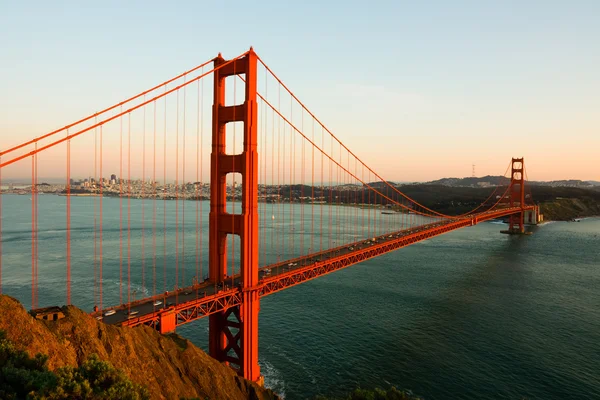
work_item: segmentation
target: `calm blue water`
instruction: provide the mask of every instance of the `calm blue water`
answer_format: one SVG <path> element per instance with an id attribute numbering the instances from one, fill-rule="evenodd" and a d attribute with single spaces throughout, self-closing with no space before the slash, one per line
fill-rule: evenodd
<path id="1" fill-rule="evenodd" d="M 579 223 L 551 223 L 535 228 L 532 236 L 514 237 L 500 234 L 503 225 L 486 223 L 429 240 L 265 298 L 260 305 L 260 363 L 268 385 L 288 399 L 302 399 L 318 394 L 341 394 L 355 387 L 404 387 L 428 399 L 523 399 L 600 399 L 600 219 L 587 219 Z M 26 196 L 4 196 L 3 201 L 3 292 L 18 297 L 27 307 L 30 303 L 31 256 L 30 251 L 30 203 Z M 40 252 L 40 305 L 64 303 L 64 199 L 56 196 L 40 196 Z M 94 301 L 89 289 L 94 277 L 89 271 L 94 259 L 92 222 L 93 198 L 73 198 L 74 241 L 73 302 L 89 308 Z M 104 286 L 117 294 L 105 294 L 105 303 L 118 303 L 119 233 L 118 199 L 105 199 Z M 180 328 L 179 333 L 206 348 L 207 324 L 205 320 Z M 194 239 L 188 242 L 188 280 L 194 272 Z M 131 289 L 148 294 L 152 289 L 135 279 Z M 132 246 L 137 250 L 140 239 L 137 227 L 132 234 Z M 188 202 L 186 212 L 195 219 L 195 203 Z M 134 200 L 133 213 L 139 212 L 139 200 Z M 131 268 L 139 271 L 140 262 L 133 260 Z M 194 222 L 186 222 L 186 229 L 194 230 Z M 144 261 L 152 266 L 151 252 Z M 166 205 L 172 213 L 173 201 Z M 170 234 L 167 250 L 172 246 Z M 159 255 L 164 250 L 157 244 Z"/>

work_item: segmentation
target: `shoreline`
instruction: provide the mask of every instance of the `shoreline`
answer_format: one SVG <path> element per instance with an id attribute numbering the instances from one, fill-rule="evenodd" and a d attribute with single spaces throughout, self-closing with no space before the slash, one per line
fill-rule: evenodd
<path id="1" fill-rule="evenodd" d="M 540 202 L 541 214 L 545 217 L 543 222 L 537 225 L 542 225 L 546 222 L 573 222 L 587 218 L 600 218 L 600 203 L 596 203 L 589 199 L 569 198 L 571 199 L 559 199 L 549 202 Z M 130 199 L 160 201 L 174 200 L 177 201 L 210 201 L 210 198 L 203 195 L 199 198 L 194 197 L 195 194 L 187 197 L 175 197 L 174 195 L 154 196 L 150 194 L 138 195 L 130 195 L 111 192 L 97 193 L 86 192 L 82 193 L 71 193 L 68 195 L 63 192 L 38 192 L 37 195 L 55 195 L 63 197 L 71 196 L 74 197 L 97 197 L 121 199 Z M 339 202 L 341 203 L 327 202 L 322 200 L 306 201 L 291 200 L 287 199 L 277 202 L 259 198 L 257 202 L 265 204 L 277 204 L 286 205 L 293 204 L 318 206 L 325 205 L 348 207 L 363 209 L 387 211 L 391 214 L 412 214 L 409 210 L 398 209 L 398 207 L 388 207 L 382 204 L 354 203 Z M 31 192 L 10 192 L 0 191 L 0 196 L 4 195 L 21 196 L 31 196 Z M 234 202 L 241 202 L 239 195 L 234 198 L 228 196 L 227 201 Z M 575 203 L 578 207 L 572 207 Z"/>

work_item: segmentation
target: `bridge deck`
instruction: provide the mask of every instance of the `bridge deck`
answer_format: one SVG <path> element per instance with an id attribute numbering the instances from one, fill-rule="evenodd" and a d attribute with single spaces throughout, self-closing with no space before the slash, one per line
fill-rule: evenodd
<path id="1" fill-rule="evenodd" d="M 523 211 L 519 206 L 480 213 L 456 220 L 447 220 L 390 233 L 369 239 L 365 239 L 339 247 L 266 266 L 259 269 L 259 295 L 263 297 L 340 269 L 432 237 L 481 222 L 514 214 Z M 211 282 L 207 282 L 141 300 L 117 307 L 108 308 L 92 315 L 96 316 L 103 315 L 109 310 L 116 310 L 115 314 L 103 317 L 104 323 L 131 326 L 143 324 L 157 327 L 162 313 L 169 312 L 176 313 L 176 325 L 184 324 L 239 304 L 242 300 L 241 283 L 241 276 L 237 275 L 220 285 Z M 136 315 L 130 315 L 129 311 L 137 311 Z"/>

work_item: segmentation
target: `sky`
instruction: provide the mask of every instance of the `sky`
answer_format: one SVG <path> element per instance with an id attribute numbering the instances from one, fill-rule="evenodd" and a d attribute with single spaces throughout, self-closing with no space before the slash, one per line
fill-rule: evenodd
<path id="1" fill-rule="evenodd" d="M 391 181 L 424 181 L 447 177 L 471 176 L 473 163 L 478 176 L 502 174 L 511 157 L 525 157 L 530 180 L 584 179 L 600 181 L 600 8 L 599 1 L 513 1 L 493 2 L 471 1 L 262 1 L 258 2 L 188 1 L 111 1 L 95 2 L 58 1 L 0 2 L 0 150 L 56 129 L 165 80 L 219 54 L 232 58 L 252 47 L 321 121 L 370 167 Z M 52 168 L 40 173 L 52 176 Z"/>

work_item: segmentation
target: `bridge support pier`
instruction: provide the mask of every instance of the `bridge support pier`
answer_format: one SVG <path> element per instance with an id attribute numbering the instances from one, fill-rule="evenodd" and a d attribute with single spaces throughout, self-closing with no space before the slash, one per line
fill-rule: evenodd
<path id="1" fill-rule="evenodd" d="M 524 216 L 524 223 L 527 225 L 536 225 L 541 222 L 543 221 L 543 217 L 540 213 L 540 211 L 539 206 L 534 206 L 532 210 L 525 211 Z"/>
<path id="2" fill-rule="evenodd" d="M 209 223 L 209 279 L 216 284 L 222 283 L 227 275 L 227 235 L 236 235 L 240 236 L 240 266 L 242 298 L 242 304 L 209 316 L 209 348 L 211 356 L 232 366 L 244 378 L 257 382 L 262 382 L 258 360 L 258 316 L 259 308 L 258 283 L 258 179 L 256 78 L 257 55 L 251 50 L 243 57 L 228 63 L 219 55 L 214 61 L 215 68 L 219 68 L 214 73 L 214 96 L 211 164 L 211 197 Z M 242 214 L 227 214 L 226 176 L 230 173 L 239 173 L 242 178 Z M 235 76 L 245 74 L 245 100 L 243 104 L 235 105 L 225 105 L 225 77 Z M 226 154 L 226 124 L 231 122 L 243 122 L 243 151 L 239 154 Z"/>

